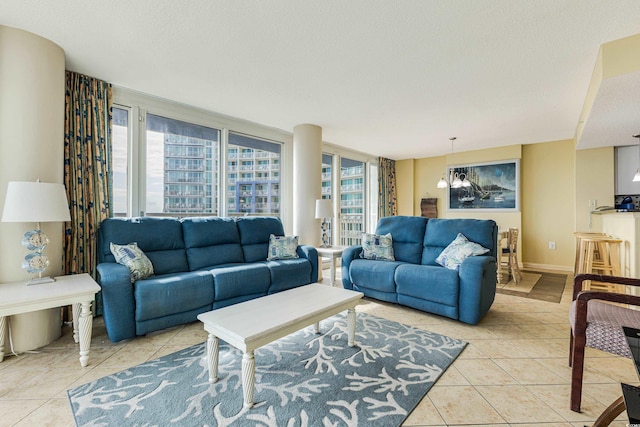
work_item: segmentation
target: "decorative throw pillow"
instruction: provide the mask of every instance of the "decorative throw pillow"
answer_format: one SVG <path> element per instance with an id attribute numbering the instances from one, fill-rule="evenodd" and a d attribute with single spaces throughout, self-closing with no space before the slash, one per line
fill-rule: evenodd
<path id="1" fill-rule="evenodd" d="M 454 270 L 458 270 L 460 265 L 466 257 L 481 255 L 489 252 L 489 249 L 485 248 L 477 243 L 471 242 L 462 234 L 458 233 L 457 237 L 442 251 L 435 261 L 439 264 L 447 268 Z"/>
<path id="2" fill-rule="evenodd" d="M 362 259 L 395 261 L 391 234 L 389 233 L 385 235 L 379 235 L 364 233 L 362 235 L 362 246 L 363 250 L 360 255 Z"/>
<path id="3" fill-rule="evenodd" d="M 270 234 L 268 253 L 267 261 L 275 260 L 292 259 L 298 258 L 297 250 L 298 244 L 298 236 L 277 236 Z"/>
<path id="4" fill-rule="evenodd" d="M 110 243 L 110 250 L 114 256 L 117 263 L 127 266 L 129 268 L 131 276 L 131 282 L 149 277 L 154 274 L 153 266 L 150 260 L 138 246 L 136 242 L 134 242 L 127 245 L 121 245 Z"/>

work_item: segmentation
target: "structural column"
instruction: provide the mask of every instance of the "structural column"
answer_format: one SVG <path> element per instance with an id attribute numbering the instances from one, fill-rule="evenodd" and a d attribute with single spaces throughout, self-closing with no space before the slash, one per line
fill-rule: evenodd
<path id="1" fill-rule="evenodd" d="M 65 82 L 65 55 L 63 50 L 52 42 L 29 32 L 0 25 L 0 213 L 3 209 L 8 181 L 35 181 L 39 179 L 44 182 L 63 183 L 64 130 Z M 60 309 L 51 309 L 10 317 L 10 324 L 15 351 L 29 350 L 46 345 L 60 336 L 61 330 Z M 0 284 L 23 280 L 33 277 L 20 267 L 27 252 L 20 244 L 23 233 L 36 227 L 35 223 L 0 223 Z M 44 274 L 52 276 L 60 275 L 62 266 L 63 242 L 63 225 L 59 223 L 43 223 L 42 228 L 51 240 L 46 251 L 51 264 Z"/>
<path id="2" fill-rule="evenodd" d="M 293 142 L 293 233 L 299 236 L 299 243 L 318 247 L 321 241 L 320 220 L 315 218 L 315 200 L 321 198 L 322 129 L 316 125 L 308 124 L 302 124 L 294 127 Z"/>

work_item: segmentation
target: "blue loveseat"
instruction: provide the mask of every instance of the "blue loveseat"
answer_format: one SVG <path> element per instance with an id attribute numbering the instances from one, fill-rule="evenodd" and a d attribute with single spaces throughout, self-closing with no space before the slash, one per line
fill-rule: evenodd
<path id="1" fill-rule="evenodd" d="M 421 217 L 397 216 L 381 218 L 376 229 L 376 235 L 391 234 L 395 261 L 361 259 L 362 246 L 352 246 L 344 250 L 342 258 L 342 279 L 344 288 L 362 292 L 368 297 L 400 304 L 462 321 L 471 324 L 477 324 L 490 308 L 495 298 L 496 285 L 497 225 L 491 220 L 459 219 L 429 219 Z M 434 261 L 457 236 L 459 232 L 472 241 L 490 250 L 486 255 L 468 257 L 461 264 L 458 270 L 447 269 Z"/>
<path id="2" fill-rule="evenodd" d="M 318 255 L 314 247 L 300 245 L 297 249 L 298 259 L 267 261 L 270 234 L 284 236 L 283 225 L 278 218 L 262 217 L 223 218 L 217 217 L 187 218 L 183 219 L 142 217 L 138 218 L 111 218 L 102 222 L 98 232 L 98 281 L 101 287 L 104 320 L 109 338 L 115 342 L 169 327 L 195 321 L 200 313 L 269 294 L 316 282 L 318 275 Z M 116 262 L 110 250 L 110 243 L 125 245 L 136 241 L 138 246 L 152 262 L 155 275 L 132 283 L 129 268 Z"/>

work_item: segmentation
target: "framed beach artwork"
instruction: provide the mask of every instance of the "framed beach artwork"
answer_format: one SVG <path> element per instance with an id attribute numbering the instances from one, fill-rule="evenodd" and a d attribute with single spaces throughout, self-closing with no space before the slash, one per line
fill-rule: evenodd
<path id="1" fill-rule="evenodd" d="M 446 207 L 448 211 L 462 211 L 466 210 L 483 211 L 512 211 L 516 212 L 520 210 L 520 163 L 519 159 L 450 166 L 447 171 L 449 176 L 448 196 L 446 200 Z"/>

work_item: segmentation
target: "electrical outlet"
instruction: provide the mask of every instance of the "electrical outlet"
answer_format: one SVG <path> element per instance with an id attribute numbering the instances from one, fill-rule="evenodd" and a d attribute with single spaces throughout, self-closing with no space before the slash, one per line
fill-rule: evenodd
<path id="1" fill-rule="evenodd" d="M 549 241 L 548 244 L 549 249 L 554 250 L 556 249 L 556 242 L 554 241 Z"/>
<path id="2" fill-rule="evenodd" d="M 589 208 L 593 210 L 594 209 L 597 207 L 597 200 L 589 200 Z"/>

